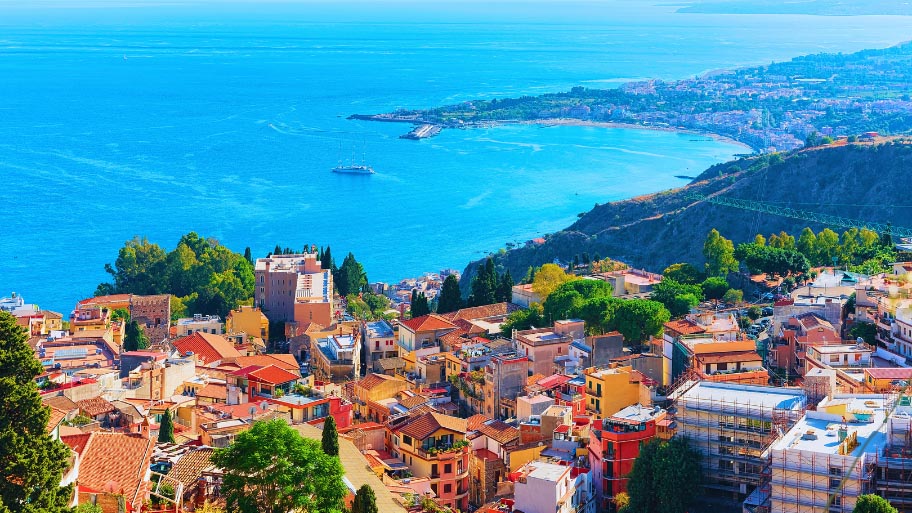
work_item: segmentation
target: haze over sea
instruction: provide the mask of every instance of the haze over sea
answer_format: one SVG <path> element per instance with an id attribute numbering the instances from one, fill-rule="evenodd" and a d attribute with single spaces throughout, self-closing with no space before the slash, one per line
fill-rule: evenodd
<path id="1" fill-rule="evenodd" d="M 215 237 L 238 252 L 248 245 L 261 257 L 278 244 L 299 249 L 305 244 L 330 244 L 338 264 L 349 250 L 365 265 L 370 280 L 390 281 L 467 263 L 501 247 L 563 228 L 595 204 L 685 184 L 673 175 L 693 175 L 746 149 L 690 134 L 604 128 L 512 126 L 448 132 L 421 142 L 398 140 L 408 125 L 350 121 L 348 115 L 565 90 L 573 86 L 608 87 L 637 78 L 684 78 L 715 69 L 763 63 L 821 51 L 848 51 L 892 45 L 909 37 L 912 19 L 905 17 L 840 17 L 677 14 L 674 7 L 637 2 L 562 3 L 285 3 L 253 6 L 240 3 L 191 2 L 173 5 L 127 2 L 0 2 L 0 227 L 0 296 L 15 290 L 42 307 L 65 312 L 109 277 L 102 271 L 126 240 L 140 234 L 170 250 L 184 232 Z M 347 160 L 364 158 L 378 173 L 369 177 L 331 174 L 341 155 Z"/>

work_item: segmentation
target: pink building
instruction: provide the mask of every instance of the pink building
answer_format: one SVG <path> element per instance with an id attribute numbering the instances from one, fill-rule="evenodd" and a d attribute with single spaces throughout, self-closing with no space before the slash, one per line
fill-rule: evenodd
<path id="1" fill-rule="evenodd" d="M 333 284 L 331 270 L 323 270 L 314 252 L 303 254 L 281 255 L 258 259 L 255 266 L 255 301 L 270 321 L 294 321 L 302 324 L 314 322 L 325 327 L 332 325 L 335 312 L 333 308 Z"/>

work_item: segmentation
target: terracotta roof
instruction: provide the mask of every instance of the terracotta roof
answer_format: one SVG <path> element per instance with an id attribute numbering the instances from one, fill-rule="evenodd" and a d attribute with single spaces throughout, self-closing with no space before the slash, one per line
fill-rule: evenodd
<path id="1" fill-rule="evenodd" d="M 561 374 L 554 374 L 556 375 L 549 376 L 538 381 L 537 384 L 544 389 L 548 389 L 556 387 L 561 385 L 570 381 L 571 377 Z"/>
<path id="2" fill-rule="evenodd" d="M 227 388 L 224 384 L 218 383 L 210 383 L 200 389 L 196 394 L 197 397 L 211 398 L 216 399 L 227 399 Z"/>
<path id="3" fill-rule="evenodd" d="M 460 330 L 464 331 L 470 335 L 485 334 L 488 332 L 483 328 L 466 319 L 459 319 L 452 321 Z"/>
<path id="4" fill-rule="evenodd" d="M 186 452 L 174 465 L 168 473 L 168 476 L 175 479 L 183 484 L 185 491 L 189 489 L 195 489 L 197 482 L 200 477 L 203 470 L 212 465 L 210 458 L 215 449 L 208 447 L 203 447 Z"/>
<path id="5" fill-rule="evenodd" d="M 456 329 L 455 325 L 445 318 L 436 314 L 430 314 L 401 322 L 400 325 L 404 326 L 413 332 L 417 332 L 434 331 L 448 329 Z"/>
<path id="6" fill-rule="evenodd" d="M 864 372 L 874 379 L 907 380 L 912 378 L 912 368 L 867 368 Z"/>
<path id="7" fill-rule="evenodd" d="M 701 355 L 697 356 L 696 359 L 704 364 L 723 363 L 733 363 L 738 362 L 762 360 L 762 359 L 756 351 L 741 351 L 730 353 Z"/>
<path id="8" fill-rule="evenodd" d="M 50 396 L 42 397 L 42 402 L 46 405 L 62 410 L 68 413 L 74 410 L 78 409 L 78 405 L 73 401 L 67 397 L 62 395 L 58 395 L 56 396 Z"/>
<path id="9" fill-rule="evenodd" d="M 432 435 L 441 428 L 463 433 L 467 432 L 467 423 L 466 419 L 461 419 L 433 412 L 428 412 L 412 417 L 406 424 L 397 430 L 418 440 L 423 440 Z"/>
<path id="10" fill-rule="evenodd" d="M 472 416 L 467 419 L 467 430 L 472 431 L 477 430 L 480 425 L 487 421 L 491 419 L 481 414 L 477 414 Z"/>
<path id="11" fill-rule="evenodd" d="M 81 455 L 89 441 L 92 433 L 78 433 L 80 434 L 68 435 L 61 435 L 61 441 L 71 448 L 72 450 Z"/>
<path id="12" fill-rule="evenodd" d="M 51 406 L 50 409 L 50 415 L 49 420 L 47 426 L 47 431 L 50 432 L 57 428 L 65 418 L 68 412 L 62 410 Z"/>
<path id="13" fill-rule="evenodd" d="M 258 381 L 276 385 L 285 383 L 299 379 L 300 376 L 285 370 L 275 365 L 270 365 L 253 371 L 249 373 L 248 378 L 253 378 Z"/>
<path id="14" fill-rule="evenodd" d="M 678 320 L 670 321 L 664 324 L 665 328 L 674 331 L 683 335 L 704 333 L 706 330 L 695 323 L 685 319 Z"/>
<path id="15" fill-rule="evenodd" d="M 406 408 L 410 410 L 414 408 L 423 404 L 427 403 L 428 398 L 420 395 L 412 395 L 414 396 L 405 397 L 399 400 L 399 403 Z"/>
<path id="16" fill-rule="evenodd" d="M 184 356 L 187 352 L 192 352 L 205 366 L 224 359 L 241 357 L 241 355 L 230 342 L 220 335 L 208 334 L 200 332 L 196 332 L 176 340 L 172 343 L 178 351 Z"/>
<path id="17" fill-rule="evenodd" d="M 54 311 L 46 310 L 40 310 L 40 314 L 44 315 L 46 319 L 62 319 L 63 315 L 60 313 Z"/>
<path id="18" fill-rule="evenodd" d="M 480 425 L 477 430 L 486 436 L 496 441 L 502 445 L 510 442 L 519 438 L 519 430 L 500 420 L 490 420 Z"/>
<path id="19" fill-rule="evenodd" d="M 115 411 L 116 409 L 113 404 L 106 400 L 102 397 L 98 396 L 93 398 L 77 401 L 76 403 L 79 409 L 87 415 L 91 417 Z"/>
<path id="20" fill-rule="evenodd" d="M 115 295 L 98 296 L 82 300 L 78 302 L 78 305 L 104 305 L 112 303 L 117 303 L 128 302 L 132 299 L 132 294 L 113 294 Z"/>
<path id="21" fill-rule="evenodd" d="M 154 445 L 153 441 L 140 435 L 132 434 L 93 432 L 82 446 L 78 480 L 80 485 L 94 490 L 124 492 L 130 504 L 134 504 L 143 487 L 145 476 L 150 464 Z"/>
<path id="22" fill-rule="evenodd" d="M 813 313 L 808 312 L 795 316 L 796 321 L 802 325 L 806 331 L 818 327 L 822 327 L 834 331 L 836 330 L 831 323 Z"/>
<path id="23" fill-rule="evenodd" d="M 518 305 L 511 303 L 503 302 L 488 305 L 466 308 L 442 315 L 452 322 L 459 319 L 475 320 L 507 315 L 523 308 Z"/>
<path id="24" fill-rule="evenodd" d="M 270 354 L 266 355 L 242 356 L 232 360 L 235 363 L 242 367 L 254 365 L 265 367 L 269 365 L 273 365 L 294 373 L 300 376 L 300 365 L 292 354 Z"/>
<path id="25" fill-rule="evenodd" d="M 536 373 L 531 376 L 527 377 L 526 384 L 529 385 L 534 385 L 546 377 L 545 375 Z"/>
<path id="26" fill-rule="evenodd" d="M 449 346 L 453 346 L 454 344 L 458 344 L 464 342 L 463 335 L 469 334 L 467 330 L 459 328 L 440 337 L 439 338 L 441 342 Z"/>
<path id="27" fill-rule="evenodd" d="M 359 387 L 365 390 L 371 390 L 382 384 L 392 380 L 399 381 L 403 381 L 394 377 L 375 373 L 371 373 L 355 383 L 355 386 Z"/>

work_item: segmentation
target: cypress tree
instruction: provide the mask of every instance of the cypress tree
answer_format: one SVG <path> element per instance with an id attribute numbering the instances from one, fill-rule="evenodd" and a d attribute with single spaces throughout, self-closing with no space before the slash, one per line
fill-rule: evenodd
<path id="1" fill-rule="evenodd" d="M 461 293 L 459 289 L 458 281 L 454 275 L 449 275 L 444 281 L 438 301 L 437 313 L 449 313 L 457 310 L 462 306 Z"/>
<path id="2" fill-rule="evenodd" d="M 42 366 L 27 343 L 27 333 L 17 325 L 15 317 L 5 312 L 0 312 L 0 409 L 0 510 L 16 513 L 37 511 L 55 513 L 69 512 L 68 503 L 72 492 L 71 487 L 60 487 L 60 482 L 67 465 L 69 450 L 61 442 L 53 440 L 47 430 L 50 411 L 43 405 L 34 379 L 42 372 Z"/>
<path id="3" fill-rule="evenodd" d="M 514 284 L 510 271 L 507 270 L 499 281 L 496 297 L 497 302 L 512 302 L 512 288 Z"/>
<path id="4" fill-rule="evenodd" d="M 158 443 L 175 443 L 174 431 L 174 427 L 170 410 L 167 408 L 161 419 L 158 437 Z"/>
<path id="5" fill-rule="evenodd" d="M 252 264 L 253 263 L 252 256 L 251 248 L 249 246 L 245 248 L 244 257 L 248 262 Z"/>
<path id="6" fill-rule="evenodd" d="M 357 491 L 354 499 L 352 505 L 351 513 L 378 513 L 378 508 L 376 504 L 376 497 L 374 491 L 369 485 L 365 484 L 360 487 Z"/>
<path id="7" fill-rule="evenodd" d="M 335 265 L 331 254 L 331 250 L 328 244 L 325 249 L 321 258 L 321 266 L 323 270 L 329 270 L 335 273 Z"/>
<path id="8" fill-rule="evenodd" d="M 148 346 L 148 340 L 145 336 L 143 331 L 136 321 L 131 319 L 127 324 L 125 328 L 125 332 L 123 342 L 123 351 L 134 351 L 147 348 Z"/>
<path id="9" fill-rule="evenodd" d="M 321 441 L 324 453 L 331 456 L 339 456 L 339 445 L 337 429 L 335 419 L 330 415 L 325 418 Z"/>

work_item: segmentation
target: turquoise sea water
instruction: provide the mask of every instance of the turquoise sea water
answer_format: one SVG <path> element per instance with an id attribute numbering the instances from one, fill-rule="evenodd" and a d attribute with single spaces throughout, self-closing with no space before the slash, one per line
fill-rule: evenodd
<path id="1" fill-rule="evenodd" d="M 409 126 L 345 120 L 351 114 L 563 90 L 576 85 L 611 87 L 625 80 L 647 77 L 680 78 L 714 69 L 779 60 L 817 51 L 847 51 L 891 45 L 909 37 L 912 20 L 901 17 L 741 16 L 676 14 L 670 7 L 608 1 L 597 4 L 398 4 L 257 5 L 204 3 L 185 6 L 97 7 L 0 5 L 0 296 L 14 290 L 41 306 L 65 312 L 107 278 L 102 267 L 125 241 L 138 233 L 170 249 L 189 230 L 216 237 L 239 252 L 248 244 L 260 256 L 277 244 L 298 248 L 306 243 L 331 244 L 338 261 L 350 250 L 364 263 L 370 279 L 388 281 L 465 264 L 491 250 L 565 227 L 594 204 L 685 184 L 673 175 L 692 175 L 745 149 L 687 134 L 583 127 L 506 126 L 444 133 L 421 143 L 397 139 Z M 341 155 L 364 159 L 378 171 L 373 177 L 341 176 L 329 172 Z"/>

